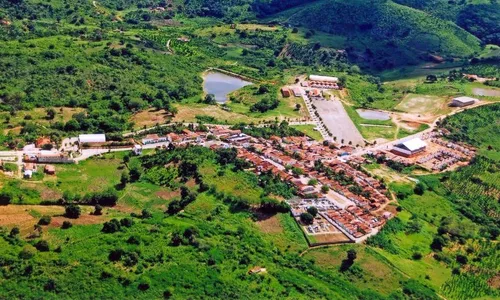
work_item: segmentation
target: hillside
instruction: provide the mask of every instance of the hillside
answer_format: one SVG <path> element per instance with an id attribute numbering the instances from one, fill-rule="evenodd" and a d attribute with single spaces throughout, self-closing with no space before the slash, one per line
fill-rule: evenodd
<path id="1" fill-rule="evenodd" d="M 304 26 L 308 28 L 346 37 L 346 48 L 353 59 L 362 64 L 369 64 L 378 69 L 384 69 L 407 64 L 416 64 L 424 60 L 429 60 L 429 53 L 449 58 L 455 57 L 464 58 L 473 54 L 480 49 L 478 39 L 453 23 L 439 19 L 416 9 L 397 4 L 391 1 L 363 1 L 359 0 L 351 1 L 327 0 L 313 3 L 288 12 L 284 12 L 275 17 L 280 21 L 288 23 L 294 26 Z"/>

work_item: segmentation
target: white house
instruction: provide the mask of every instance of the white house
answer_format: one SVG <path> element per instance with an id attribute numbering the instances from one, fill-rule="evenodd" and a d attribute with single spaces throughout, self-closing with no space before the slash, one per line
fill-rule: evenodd
<path id="1" fill-rule="evenodd" d="M 137 144 L 135 144 L 133 150 L 134 154 L 137 155 L 141 155 L 142 153 L 142 146 Z"/>
<path id="2" fill-rule="evenodd" d="M 79 142 L 80 144 L 87 143 L 102 143 L 106 142 L 106 138 L 105 134 L 81 134 L 83 135 L 79 135 Z"/>

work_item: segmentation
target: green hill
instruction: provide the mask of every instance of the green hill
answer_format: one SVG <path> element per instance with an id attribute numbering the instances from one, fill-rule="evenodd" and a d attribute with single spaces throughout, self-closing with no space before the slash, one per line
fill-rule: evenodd
<path id="1" fill-rule="evenodd" d="M 480 50 L 480 41 L 474 36 L 451 22 L 443 20 L 416 9 L 395 3 L 391 1 L 379 0 L 366 1 L 360 0 L 347 1 L 333 0 L 325 0 L 278 14 L 276 19 L 294 26 L 301 26 L 347 37 L 346 48 L 352 57 L 360 64 L 369 64 L 377 69 L 381 69 L 408 64 L 416 64 L 424 60 L 428 60 L 430 54 L 442 56 L 446 58 L 467 57 Z"/>

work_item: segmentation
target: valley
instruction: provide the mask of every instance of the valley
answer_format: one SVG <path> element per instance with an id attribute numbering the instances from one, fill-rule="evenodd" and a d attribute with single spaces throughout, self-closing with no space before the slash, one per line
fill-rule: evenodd
<path id="1" fill-rule="evenodd" d="M 0 0 L 0 279 L 0 298 L 19 299 L 157 298 L 172 299 L 499 299 L 499 278 L 500 116 L 499 4 L 494 1 L 396 0 L 351 1 L 331 0 L 301 1 L 253 0 L 83 1 L 69 0 Z"/>

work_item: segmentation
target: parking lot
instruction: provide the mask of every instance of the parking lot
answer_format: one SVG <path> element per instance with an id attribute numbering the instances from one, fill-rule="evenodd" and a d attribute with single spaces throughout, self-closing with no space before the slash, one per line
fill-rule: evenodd
<path id="1" fill-rule="evenodd" d="M 344 140 L 345 145 L 352 141 L 352 145 L 364 145 L 364 140 L 360 133 L 348 115 L 340 101 L 336 99 L 328 100 L 318 100 L 321 98 L 314 98 L 312 102 L 320 116 L 324 124 L 329 130 L 333 136 L 337 138 L 337 142 Z"/>

